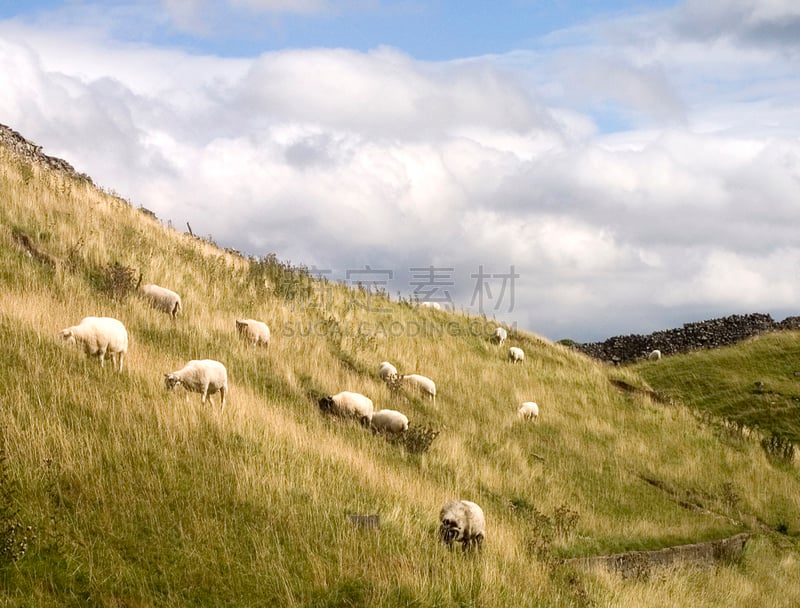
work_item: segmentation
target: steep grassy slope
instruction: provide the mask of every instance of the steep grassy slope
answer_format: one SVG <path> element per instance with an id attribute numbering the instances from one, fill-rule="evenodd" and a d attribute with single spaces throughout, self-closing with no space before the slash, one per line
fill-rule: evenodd
<path id="1" fill-rule="evenodd" d="M 3 388 L 0 428 L 4 456 L 0 513 L 6 523 L 22 525 L 4 536 L 28 546 L 2 553 L 0 603 L 11 606 L 535 606 L 759 606 L 800 605 L 800 566 L 796 540 L 800 527 L 800 478 L 796 467 L 770 462 L 757 442 L 724 434 L 680 405 L 668 407 L 614 387 L 608 374 L 641 384 L 635 372 L 611 370 L 526 332 L 512 332 L 509 342 L 526 349 L 525 365 L 509 365 L 504 352 L 487 341 L 491 326 L 481 319 L 414 308 L 366 291 L 313 282 L 273 261 L 255 264 L 168 229 L 124 203 L 76 180 L 23 163 L 0 147 L 0 384 Z M 679 568 L 630 581 L 605 573 L 574 571 L 553 558 L 694 542 L 749 529 L 758 532 L 742 562 L 703 569 Z M 321 416 L 315 399 L 343 389 L 362 391 L 380 406 L 404 410 L 414 427 L 428 426 L 441 432 L 427 452 L 419 454 L 370 434 L 358 425 Z M 112 315 L 124 321 L 132 337 L 127 369 L 121 376 L 57 342 L 56 332 L 88 315 Z M 453 496 L 481 503 L 489 522 L 484 553 L 472 557 L 446 551 L 435 539 L 438 509 Z M 205 356 L 225 362 L 231 381 L 230 401 L 224 411 L 163 388 L 163 373 Z M 181 292 L 185 314 L 174 323 L 133 296 L 114 298 L 113 268 L 139 268 L 147 279 Z M 384 359 L 437 380 L 437 406 L 413 394 L 390 392 L 376 374 Z M 236 317 L 263 318 L 274 330 L 270 349 L 257 351 L 238 342 L 233 324 Z M 541 407 L 541 423 L 521 424 L 513 416 L 517 403 L 535 399 Z M 347 518 L 352 513 L 380 515 L 380 530 L 356 529 Z"/>
<path id="2" fill-rule="evenodd" d="M 764 432 L 800 445 L 800 331 L 770 333 L 752 338 L 733 347 L 706 351 L 699 351 L 679 356 L 668 357 L 656 362 L 644 362 L 635 367 L 653 388 L 666 399 L 678 399 L 703 411 L 747 427 L 760 429 Z"/>

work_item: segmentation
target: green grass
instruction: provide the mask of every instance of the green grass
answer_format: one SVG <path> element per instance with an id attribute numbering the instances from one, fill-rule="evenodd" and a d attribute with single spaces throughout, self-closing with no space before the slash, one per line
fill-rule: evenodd
<path id="1" fill-rule="evenodd" d="M 782 437 L 800 446 L 800 331 L 787 331 L 766 334 L 748 340 L 736 346 L 669 357 L 657 362 L 646 362 L 633 366 L 663 399 L 674 399 L 695 407 L 699 410 L 744 426 Z"/>
<path id="2" fill-rule="evenodd" d="M 0 605 L 15 606 L 620 606 L 800 605 L 798 467 L 768 458 L 755 435 L 722 433 L 688 396 L 673 395 L 669 405 L 647 392 L 650 369 L 610 368 L 525 331 L 512 331 L 509 342 L 526 350 L 525 364 L 509 365 L 506 352 L 487 341 L 493 325 L 480 318 L 416 308 L 342 286 L 310 282 L 303 272 L 271 259 L 258 265 L 166 228 L 115 198 L 32 165 L 31 174 L 0 148 L 0 386 L 4 387 L 0 419 L 2 525 L 19 524 L 27 545 L 23 555 L 0 554 Z M 741 563 L 705 568 L 674 568 L 648 580 L 625 580 L 609 573 L 573 571 L 558 559 L 720 538 L 746 529 L 756 534 Z M 380 407 L 402 410 L 414 425 L 440 431 L 427 453 L 413 453 L 352 423 L 322 416 L 315 400 L 343 389 L 364 392 Z M 132 340 L 124 374 L 116 374 L 56 340 L 57 332 L 88 315 L 113 315 L 125 323 Z M 440 505 L 456 496 L 482 505 L 489 523 L 484 552 L 476 557 L 448 551 L 435 539 Z M 231 391 L 225 411 L 163 386 L 163 374 L 181 367 L 189 358 L 217 358 L 228 367 Z M 113 263 L 143 271 L 145 278 L 181 292 L 185 313 L 174 322 L 135 297 L 113 297 L 101 275 Z M 401 371 L 425 373 L 437 382 L 437 405 L 412 393 L 390 391 L 376 375 L 380 361 L 391 360 Z M 237 339 L 235 318 L 261 318 L 272 327 L 270 348 L 256 350 Z M 514 415 L 519 402 L 537 400 L 541 410 L 539 423 L 521 424 Z M 28 255 L 13 238 L 13 228 L 24 231 L 53 263 Z M 347 518 L 350 513 L 380 515 L 380 530 L 356 529 Z M 763 372 L 757 376 L 772 391 L 790 389 Z"/>

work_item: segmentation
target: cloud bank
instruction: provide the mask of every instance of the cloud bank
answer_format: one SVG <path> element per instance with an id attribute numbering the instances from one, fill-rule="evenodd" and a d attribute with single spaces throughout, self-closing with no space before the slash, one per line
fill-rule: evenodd
<path id="1" fill-rule="evenodd" d="M 760 311 L 780 316 L 800 313 L 800 246 L 794 233 L 800 219 L 800 128 L 797 30 L 800 14 L 791 2 L 742 0 L 733 3 L 688 1 L 672 9 L 601 21 L 558 32 L 531 47 L 506 54 L 424 62 L 396 48 L 380 47 L 365 51 L 342 48 L 291 49 L 242 58 L 202 55 L 151 43 L 120 41 L 105 21 L 91 29 L 68 20 L 9 19 L 0 23 L 0 116 L 4 122 L 105 185 L 181 228 L 189 220 L 195 233 L 212 236 L 218 243 L 255 255 L 270 253 L 344 277 L 348 270 L 371 268 L 376 282 L 392 274 L 391 292 L 424 292 L 554 338 L 601 339 L 616 333 L 645 332 L 713 315 Z M 163 3 L 156 14 L 176 27 L 200 26 L 204 3 Z M 328 2 L 252 1 L 236 3 L 242 11 L 311 12 L 328 11 Z M 422 268 L 432 267 L 446 278 L 421 287 Z"/>

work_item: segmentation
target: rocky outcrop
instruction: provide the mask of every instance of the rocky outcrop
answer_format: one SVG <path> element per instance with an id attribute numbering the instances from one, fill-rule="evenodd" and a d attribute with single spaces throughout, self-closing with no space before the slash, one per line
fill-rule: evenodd
<path id="1" fill-rule="evenodd" d="M 74 167 L 64 160 L 44 154 L 41 147 L 29 141 L 16 131 L 5 125 L 0 124 L 0 145 L 7 148 L 22 160 L 32 163 L 43 165 L 51 169 L 61 172 L 74 178 L 93 183 L 91 179 L 88 175 L 77 172 Z"/>
<path id="2" fill-rule="evenodd" d="M 594 358 L 617 364 L 631 362 L 645 358 L 652 351 L 658 349 L 664 355 L 676 354 L 701 349 L 715 348 L 731 345 L 748 338 L 768 332 L 791 329 L 800 329 L 800 317 L 789 317 L 780 322 L 775 322 L 769 314 L 754 313 L 745 315 L 736 315 L 698 322 L 688 323 L 679 328 L 660 331 L 647 335 L 628 335 L 612 337 L 602 342 L 579 344 L 574 347 Z"/>

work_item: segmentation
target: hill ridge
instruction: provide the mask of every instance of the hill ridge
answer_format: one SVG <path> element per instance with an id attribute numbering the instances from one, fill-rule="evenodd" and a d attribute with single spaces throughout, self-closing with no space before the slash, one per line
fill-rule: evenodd
<path id="1" fill-rule="evenodd" d="M 707 320 L 684 323 L 682 327 L 660 330 L 646 335 L 634 334 L 613 336 L 601 342 L 577 344 L 573 347 L 594 358 L 616 364 L 628 363 L 646 358 L 648 354 L 654 350 L 659 350 L 664 355 L 684 353 L 696 350 L 718 348 L 732 345 L 752 337 L 768 332 L 800 329 L 800 316 L 790 316 L 779 322 L 774 320 L 769 314 L 759 313 L 737 314 Z"/>

